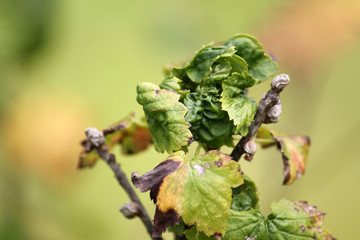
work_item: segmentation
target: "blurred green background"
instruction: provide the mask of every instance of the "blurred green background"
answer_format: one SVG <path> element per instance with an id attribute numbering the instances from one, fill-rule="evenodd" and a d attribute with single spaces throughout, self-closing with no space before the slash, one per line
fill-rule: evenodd
<path id="1" fill-rule="evenodd" d="M 134 110 L 141 114 L 141 108 L 136 102 L 136 84 L 141 81 L 159 82 L 163 79 L 162 68 L 166 63 L 174 63 L 190 58 L 203 44 L 225 40 L 237 33 L 246 32 L 258 37 L 267 51 L 278 59 L 280 71 L 291 75 L 291 84 L 282 95 L 283 111 L 280 123 L 270 127 L 293 134 L 305 134 L 311 136 L 312 144 L 306 175 L 291 186 L 282 186 L 282 161 L 279 153 L 274 149 L 258 152 L 252 163 L 241 161 L 242 169 L 254 179 L 258 186 L 263 210 L 268 213 L 270 202 L 286 197 L 293 200 L 305 200 L 327 213 L 324 226 L 332 231 L 338 239 L 356 239 L 360 234 L 358 225 L 360 188 L 360 154 L 359 147 L 360 121 L 359 94 L 360 80 L 360 2 L 356 0 L 277 0 L 229 1 L 197 0 L 169 1 L 163 0 L 139 1 L 1 0 L 0 8 L 0 239 L 69 240 L 86 239 L 149 239 L 139 219 L 128 221 L 117 211 L 128 199 L 105 164 L 100 162 L 91 170 L 76 171 L 77 159 L 84 128 L 91 126 L 105 128 Z M 131 171 L 147 172 L 166 156 L 149 150 L 132 157 L 117 156 L 128 176 Z M 270 80 L 248 93 L 257 99 L 268 89 Z M 154 209 L 147 192 L 140 196 L 152 216 Z"/>

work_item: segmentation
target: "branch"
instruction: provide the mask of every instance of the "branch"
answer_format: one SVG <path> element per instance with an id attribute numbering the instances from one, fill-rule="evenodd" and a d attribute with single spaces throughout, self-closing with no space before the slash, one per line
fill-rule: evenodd
<path id="1" fill-rule="evenodd" d="M 93 145 L 94 145 L 97 150 L 98 154 L 103 161 L 109 166 L 114 173 L 117 180 L 120 185 L 125 191 L 133 203 L 135 203 L 137 208 L 137 216 L 141 219 L 151 237 L 153 230 L 153 223 L 137 195 L 132 186 L 128 180 L 125 174 L 120 167 L 120 166 L 116 161 L 115 155 L 109 152 L 108 148 L 105 143 L 105 138 L 102 132 L 95 128 L 87 128 L 85 131 L 88 141 Z M 163 238 L 153 238 L 161 240 Z"/>
<path id="2" fill-rule="evenodd" d="M 253 121 L 250 126 L 248 134 L 244 137 L 242 137 L 233 150 L 230 156 L 236 161 L 240 161 L 239 160 L 243 154 L 246 154 L 245 160 L 251 160 L 253 155 L 256 150 L 256 146 L 252 140 L 255 136 L 259 127 L 264 123 L 273 123 L 278 121 L 281 111 L 281 103 L 279 100 L 280 94 L 285 87 L 290 83 L 290 77 L 286 74 L 280 74 L 273 79 L 271 83 L 271 89 L 262 98 L 259 103 L 258 109 Z"/>

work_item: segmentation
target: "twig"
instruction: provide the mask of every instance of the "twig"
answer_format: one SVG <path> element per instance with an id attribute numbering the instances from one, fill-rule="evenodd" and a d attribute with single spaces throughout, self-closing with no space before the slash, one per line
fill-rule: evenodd
<path id="1" fill-rule="evenodd" d="M 253 121 L 250 126 L 248 134 L 244 138 L 243 136 L 233 150 L 230 156 L 236 161 L 240 161 L 239 160 L 243 154 L 247 153 L 244 147 L 246 143 L 254 138 L 256 134 L 258 129 L 262 123 L 266 123 L 277 122 L 279 116 L 281 112 L 281 103 L 279 100 L 279 95 L 282 90 L 289 84 L 290 80 L 289 76 L 285 74 L 280 74 L 275 77 L 271 83 L 271 89 L 267 93 L 267 94 L 263 96 L 259 103 L 258 109 Z M 249 155 L 247 160 L 251 160 L 252 156 L 253 155 Z"/>
<path id="2" fill-rule="evenodd" d="M 111 169 L 114 173 L 117 180 L 120 185 L 125 191 L 133 203 L 135 203 L 138 209 L 138 216 L 146 227 L 147 231 L 151 237 L 153 230 L 153 224 L 150 218 L 141 202 L 129 181 L 127 179 L 125 173 L 121 170 L 120 166 L 116 161 L 115 155 L 109 152 L 108 148 L 105 144 L 105 139 L 103 133 L 95 128 L 87 128 L 85 132 L 87 137 L 87 140 L 93 144 L 96 148 L 100 157 Z M 152 238 L 160 240 L 163 238 Z"/>

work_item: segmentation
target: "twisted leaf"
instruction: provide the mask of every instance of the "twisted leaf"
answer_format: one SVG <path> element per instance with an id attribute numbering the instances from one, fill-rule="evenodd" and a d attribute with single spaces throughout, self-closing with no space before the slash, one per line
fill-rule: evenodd
<path id="1" fill-rule="evenodd" d="M 232 144 L 233 122 L 229 118 L 228 114 L 221 109 L 221 104 L 217 98 L 216 95 L 212 94 L 208 90 L 204 90 L 201 92 L 189 93 L 184 100 L 185 105 L 189 110 L 185 117 L 189 121 L 191 125 L 190 129 L 192 132 L 195 140 L 205 144 L 211 149 L 220 148 L 223 144 Z"/>

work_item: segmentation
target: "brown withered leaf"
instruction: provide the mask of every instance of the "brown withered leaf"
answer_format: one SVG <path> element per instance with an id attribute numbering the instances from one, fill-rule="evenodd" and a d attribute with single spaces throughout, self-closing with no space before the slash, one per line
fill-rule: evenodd
<path id="1" fill-rule="evenodd" d="M 268 147 L 273 145 L 277 145 L 282 154 L 284 166 L 283 172 L 285 176 L 283 184 L 287 185 L 292 183 L 302 175 L 305 171 L 309 149 L 310 141 L 309 137 L 305 136 L 290 136 L 278 133 L 272 130 L 269 130 L 261 126 L 258 131 L 256 137 L 260 139 L 267 140 L 272 139 L 276 141 L 262 142 L 261 145 L 263 147 Z"/>
<path id="2" fill-rule="evenodd" d="M 116 144 L 121 145 L 122 153 L 126 155 L 133 154 L 140 152 L 146 149 L 152 142 L 151 135 L 144 118 L 140 120 L 135 117 L 135 113 L 131 113 L 124 119 L 118 123 L 110 127 L 103 130 L 103 133 L 105 137 L 105 143 L 111 151 Z M 81 144 L 83 147 L 80 153 L 79 157 L 78 168 L 92 167 L 97 161 L 99 157 L 96 149 L 88 140 L 83 140 Z"/>

